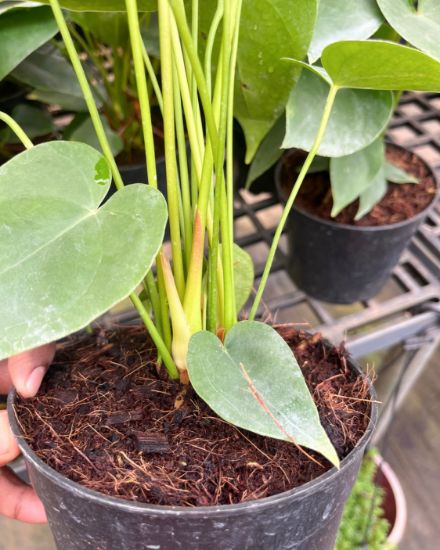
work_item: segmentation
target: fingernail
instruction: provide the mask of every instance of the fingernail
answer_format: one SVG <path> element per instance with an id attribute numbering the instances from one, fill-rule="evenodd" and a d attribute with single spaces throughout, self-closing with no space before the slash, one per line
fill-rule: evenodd
<path id="1" fill-rule="evenodd" d="M 38 391 L 44 376 L 46 372 L 46 367 L 40 366 L 34 369 L 30 374 L 25 384 L 26 397 L 32 397 L 36 395 Z"/>
<path id="2" fill-rule="evenodd" d="M 6 413 L 1 415 L 0 416 L 0 456 L 8 453 L 10 448 L 10 430 Z"/>

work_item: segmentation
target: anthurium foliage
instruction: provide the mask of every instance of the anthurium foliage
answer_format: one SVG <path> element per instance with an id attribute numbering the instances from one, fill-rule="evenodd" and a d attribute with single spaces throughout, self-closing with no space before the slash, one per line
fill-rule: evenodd
<path id="1" fill-rule="evenodd" d="M 319 420 L 318 412 L 290 348 L 272 327 L 255 321 L 283 227 L 299 189 L 317 154 L 330 157 L 330 171 L 336 178 L 338 206 L 355 196 L 342 176 L 348 165 L 362 167 L 362 189 L 357 189 L 362 214 L 384 191 L 385 178 L 405 179 L 405 175 L 385 163 L 381 138 L 393 108 L 392 91 L 407 89 L 440 91 L 440 62 L 421 52 L 384 41 L 349 40 L 327 45 L 329 26 L 321 38 L 315 28 L 318 2 L 310 0 L 230 0 L 186 3 L 182 0 L 48 0 L 89 114 L 83 125 L 72 126 L 72 137 L 91 142 L 103 153 L 83 143 L 56 141 L 34 146 L 28 135 L 4 112 L 0 116 L 28 149 L 0 167 L 0 290 L 2 309 L 0 320 L 0 358 L 64 336 L 87 325 L 120 300 L 129 296 L 151 335 L 170 377 L 187 384 L 189 379 L 202 398 L 225 420 L 252 431 L 315 450 L 338 466 L 339 459 Z M 286 104 L 288 132 L 284 143 L 309 150 L 283 211 L 247 321 L 238 322 L 238 312 L 251 294 L 254 273 L 250 256 L 234 244 L 233 114 L 244 129 L 249 161 L 260 148 L 270 157 L 271 144 L 278 143 Z M 116 18 L 105 13 L 105 23 L 115 30 L 110 44 L 122 32 L 130 43 L 127 70 L 132 69 L 145 156 L 148 184 L 125 185 L 115 159 L 109 124 L 99 111 L 93 91 L 71 35 L 72 25 L 96 26 L 101 12 L 119 12 Z M 10 71 L 56 32 L 48 8 L 29 8 L 29 13 L 41 13 L 50 22 L 38 27 L 37 37 L 14 57 L 10 47 L 3 71 Z M 157 189 L 156 147 L 151 113 L 154 103 L 162 114 L 167 183 L 167 201 Z M 145 45 L 144 11 L 157 10 L 160 61 L 155 72 Z M 382 20 L 370 2 L 359 3 L 363 15 L 356 18 L 356 37 L 370 35 Z M 167 219 L 171 236 L 171 259 L 161 246 Z M 314 58 L 322 52 L 319 64 L 304 63 L 313 36 Z M 7 33 L 16 41 L 22 37 L 17 20 Z M 96 12 L 91 16 L 68 18 L 71 11 Z M 319 28 L 324 29 L 326 4 L 318 15 Z M 112 178 L 118 191 L 105 201 Z M 266 165 L 266 158 L 259 157 L 256 172 Z M 0 15 L 1 19 L 15 13 L 12 9 Z M 112 120 L 114 133 L 123 133 Z M 97 140 L 90 140 L 92 126 Z"/>
<path id="2" fill-rule="evenodd" d="M 19 155 L 0 167 L 0 264 L 0 289 L 2 308 L 0 319 L 0 358 L 67 335 L 85 326 L 133 291 L 143 278 L 150 267 L 162 241 L 167 217 L 165 201 L 159 192 L 145 185 L 133 185 L 116 193 L 105 204 L 101 204 L 109 188 L 111 177 L 107 162 L 99 152 L 81 143 L 47 142 Z"/>
<path id="3" fill-rule="evenodd" d="M 190 380 L 195 390 L 222 418 L 235 425 L 263 435 L 296 443 L 319 452 L 335 465 L 339 465 L 339 459 L 326 433 L 320 423 L 319 416 L 300 369 L 288 345 L 271 327 L 262 323 L 247 321 L 242 321 L 234 326 L 228 333 L 223 344 L 213 333 L 202 332 L 193 336 L 190 342 L 188 361 Z"/>

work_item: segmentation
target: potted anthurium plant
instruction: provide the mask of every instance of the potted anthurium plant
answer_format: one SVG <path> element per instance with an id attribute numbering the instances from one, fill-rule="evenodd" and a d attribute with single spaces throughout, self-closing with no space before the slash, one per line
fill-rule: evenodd
<path id="1" fill-rule="evenodd" d="M 318 151 L 318 155 L 289 220 L 289 252 L 288 269 L 295 283 L 313 297 L 330 302 L 347 303 L 369 299 L 379 292 L 412 236 L 435 202 L 438 187 L 434 173 L 420 157 L 397 146 L 383 143 L 386 127 L 403 91 L 344 90 L 338 93 L 326 133 Z M 433 41 L 438 13 L 428 20 L 425 12 L 430 3 L 414 6 L 407 2 L 401 13 L 397 15 L 391 2 L 371 0 L 354 4 L 342 15 L 336 10 L 333 0 L 322 1 L 313 41 L 308 51 L 309 64 L 291 94 L 286 107 L 286 125 L 278 122 L 255 158 L 249 181 L 267 167 L 267 161 L 274 162 L 280 153 L 279 147 L 292 150 L 283 156 L 276 173 L 277 185 L 281 198 L 285 201 L 291 187 L 290 179 L 299 169 L 305 156 L 300 150 L 310 150 L 313 143 L 313 133 L 320 123 L 314 106 L 324 103 L 331 81 L 322 66 L 322 47 L 330 43 L 333 31 L 340 26 L 336 36 L 366 32 L 373 33 L 381 23 L 380 7 L 387 20 L 372 39 L 377 40 L 382 37 L 398 43 L 402 35 L 415 46 L 439 59 L 440 52 L 429 46 Z M 349 21 L 354 17 L 364 24 L 345 31 L 344 19 Z M 410 31 L 415 21 L 418 34 Z M 300 238 L 306 233 L 307 239 Z"/>
<path id="2" fill-rule="evenodd" d="M 196 0 L 188 7 L 180 0 L 157 1 L 167 182 L 167 201 L 158 190 L 151 114 L 138 12 L 157 8 L 149 1 L 50 0 L 51 8 L 86 101 L 102 152 L 80 142 L 53 141 L 35 146 L 8 114 L 1 117 L 28 149 L 0 167 L 1 265 L 0 358 L 67 336 L 83 328 L 128 295 L 145 326 L 83 333 L 64 341 L 38 396 L 24 401 L 12 392 L 9 398 L 10 421 L 29 467 L 31 480 L 45 507 L 58 548 L 273 548 L 332 549 L 342 511 L 373 428 L 376 411 L 371 384 L 343 352 L 314 337 L 294 331 L 291 326 L 275 328 L 255 320 L 279 239 L 296 195 L 322 142 L 336 96 L 345 88 L 430 89 L 440 87 L 440 63 L 420 52 L 393 44 L 358 41 L 333 44 L 325 49 L 321 60 L 331 82 L 314 143 L 301 169 L 285 207 L 249 317 L 238 323 L 238 312 L 251 289 L 253 276 L 249 256 L 234 244 L 232 152 L 234 87 L 236 106 L 251 113 L 258 80 L 255 67 L 260 57 L 259 45 L 240 52 L 239 30 L 245 38 L 257 30 L 260 41 L 286 25 L 280 14 L 299 19 L 301 3 L 277 2 L 262 18 L 253 1 L 228 0 L 214 3 L 210 49 L 202 64 L 198 36 L 199 6 Z M 125 186 L 114 158 L 95 101 L 61 7 L 73 9 L 105 9 L 126 11 L 141 114 L 149 185 Z M 269 123 L 244 117 L 261 141 Z M 167 220 L 171 237 L 171 262 L 161 247 Z M 112 178 L 118 191 L 102 205 Z M 191 170 L 183 152 L 187 135 L 191 153 Z M 239 59 L 241 80 L 234 80 Z"/>

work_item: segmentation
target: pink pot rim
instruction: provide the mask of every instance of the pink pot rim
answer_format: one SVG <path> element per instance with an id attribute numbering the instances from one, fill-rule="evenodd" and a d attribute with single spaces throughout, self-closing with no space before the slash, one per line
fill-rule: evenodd
<path id="1" fill-rule="evenodd" d="M 396 474 L 389 464 L 379 455 L 374 458 L 374 459 L 377 466 L 388 482 L 392 491 L 396 505 L 396 517 L 394 523 L 391 527 L 391 530 L 387 538 L 388 543 L 395 545 L 397 545 L 402 541 L 407 522 L 407 507 L 406 498 L 401 484 Z"/>

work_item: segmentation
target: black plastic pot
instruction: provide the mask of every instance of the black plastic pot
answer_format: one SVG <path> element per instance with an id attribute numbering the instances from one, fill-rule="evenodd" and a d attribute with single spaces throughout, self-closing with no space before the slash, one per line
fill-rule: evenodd
<path id="1" fill-rule="evenodd" d="M 348 304 L 372 298 L 382 289 L 404 250 L 409 244 L 412 237 L 435 203 L 435 198 L 428 207 L 412 218 L 399 223 L 382 226 L 362 227 L 342 224 L 320 218 L 307 212 L 298 206 L 293 207 L 287 222 L 288 242 L 287 270 L 296 285 L 311 297 L 322 301 L 340 304 Z M 287 199 L 280 185 L 281 161 L 276 168 L 276 183 L 278 194 L 283 203 Z M 424 163 L 428 170 L 439 186 L 435 173 Z M 403 149 L 395 145 L 391 147 Z"/>
<path id="2" fill-rule="evenodd" d="M 140 504 L 106 496 L 83 487 L 67 479 L 49 467 L 37 457 L 23 438 L 14 411 L 15 392 L 11 392 L 8 399 L 9 419 L 26 462 L 31 482 L 44 504 L 53 535 L 59 550 L 178 550 L 285 550 L 289 549 L 310 550 L 332 550 L 335 540 L 345 502 L 353 486 L 366 447 L 371 437 L 377 415 L 377 406 L 373 401 L 371 417 L 368 428 L 356 447 L 342 462 L 339 471 L 335 467 L 315 480 L 279 495 L 243 504 L 195 508 L 163 506 Z M 371 386 L 371 396 L 374 401 L 374 390 Z M 360 369 L 352 363 L 351 368 Z"/>
<path id="3" fill-rule="evenodd" d="M 147 175 L 145 163 L 134 163 L 136 164 L 124 165 L 119 165 L 119 169 L 123 180 L 125 184 L 142 183 L 147 183 Z M 157 159 L 156 163 L 157 177 L 158 189 L 166 196 L 166 182 L 165 159 L 163 157 Z"/>

